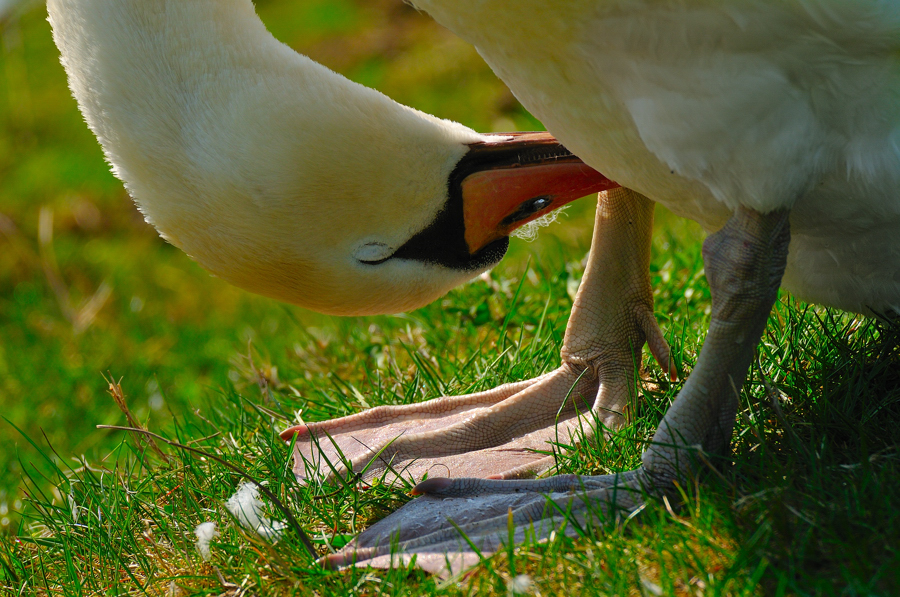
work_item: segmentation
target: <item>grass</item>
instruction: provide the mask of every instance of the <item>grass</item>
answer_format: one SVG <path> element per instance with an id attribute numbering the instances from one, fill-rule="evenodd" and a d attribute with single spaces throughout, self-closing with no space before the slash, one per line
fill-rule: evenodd
<path id="1" fill-rule="evenodd" d="M 321 316 L 240 292 L 210 277 L 144 225 L 103 161 L 68 94 L 41 5 L 28 3 L 0 23 L 0 400 L 4 419 L 0 427 L 0 586 L 14 595 L 341 594 L 510 594 L 514 586 L 532 594 L 887 595 L 900 593 L 898 447 L 900 434 L 900 327 L 805 305 L 784 294 L 773 312 L 753 371 L 744 388 L 734 444 L 734 466 L 685 488 L 681 507 L 653 501 L 639 516 L 576 540 L 560 537 L 544 545 L 524 546 L 498 554 L 475 569 L 465 583 L 446 583 L 413 570 L 328 572 L 312 563 L 298 534 L 289 530 L 274 544 L 242 530 L 223 505 L 246 475 L 268 484 L 324 554 L 410 498 L 402 488 L 336 484 L 320 489 L 298 487 L 289 473 L 288 449 L 275 435 L 301 412 L 307 421 L 334 417 L 379 404 L 395 404 L 478 390 L 555 368 L 561 337 L 589 241 L 591 204 L 583 200 L 531 244 L 517 242 L 501 267 L 429 306 L 404 316 L 338 319 Z M 470 49 L 398 1 L 259 1 L 259 11 L 279 38 L 327 64 L 408 104 L 483 130 L 537 127 Z M 657 312 L 683 370 L 690 371 L 702 341 L 709 305 L 696 226 L 659 211 L 651 269 Z M 600 473 L 636 467 L 643 446 L 679 387 L 650 365 L 637 383 L 644 398 L 629 425 L 608 442 L 581 444 L 561 456 L 565 471 Z M 210 456 L 159 444 L 163 457 L 135 436 L 95 426 L 128 424 L 107 389 L 120 378 L 125 402 L 141 425 Z M 205 562 L 195 547 L 194 527 L 215 520 L 220 531 Z"/>

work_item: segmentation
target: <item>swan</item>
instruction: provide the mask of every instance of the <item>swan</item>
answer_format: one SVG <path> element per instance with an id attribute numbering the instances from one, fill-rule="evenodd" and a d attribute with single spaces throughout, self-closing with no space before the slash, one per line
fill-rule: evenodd
<path id="1" fill-rule="evenodd" d="M 291 427 L 282 436 L 295 443 L 295 472 L 301 480 L 324 475 L 340 450 L 347 466 L 374 474 L 394 468 L 415 477 L 440 461 L 454 478 L 430 478 L 415 487 L 421 496 L 371 528 L 328 562 L 394 565 L 393 546 L 432 570 L 465 566 L 509 538 L 550 535 L 561 523 L 560 511 L 585 521 L 612 508 L 637 509 L 647 493 L 668 493 L 709 454 L 727 455 L 736 406 L 733 387 L 740 387 L 780 285 L 807 300 L 867 314 L 900 311 L 900 107 L 900 3 L 896 0 L 660 0 L 567 0 L 555 3 L 416 0 L 415 5 L 474 45 L 497 74 L 564 145 L 545 135 L 488 136 L 405 108 L 372 91 L 352 84 L 274 41 L 256 17 L 249 0 L 145 1 L 49 0 L 50 19 L 75 98 L 118 177 L 162 235 L 216 275 L 251 291 L 334 314 L 390 312 L 421 305 L 497 262 L 511 228 L 591 191 L 600 193 L 590 257 L 565 335 L 561 368 L 540 377 L 468 396 L 439 398 L 416 406 L 380 408 L 333 421 Z M 534 450 L 593 421 L 618 426 L 629 401 L 636 351 L 645 344 L 670 375 L 677 375 L 653 314 L 647 269 L 654 201 L 701 223 L 709 232 L 703 257 L 713 296 L 712 322 L 696 366 L 664 418 L 638 470 L 610 476 L 521 479 L 553 464 Z"/>
<path id="2" fill-rule="evenodd" d="M 481 135 L 464 126 L 416 111 L 340 76 L 276 41 L 257 17 L 250 0 L 154 1 L 54 0 L 48 3 L 49 17 L 72 92 L 87 123 L 100 142 L 115 175 L 122 180 L 144 216 L 163 237 L 221 279 L 252 292 L 327 313 L 343 315 L 401 312 L 422 306 L 494 265 L 505 254 L 510 231 L 572 200 L 616 184 L 589 168 L 547 134 Z"/>
<path id="3" fill-rule="evenodd" d="M 421 496 L 374 526 L 329 561 L 334 564 L 392 565 L 416 555 L 419 567 L 439 571 L 463 569 L 513 538 L 546 537 L 566 523 L 568 533 L 613 509 L 638 509 L 646 494 L 667 494 L 714 455 L 727 459 L 737 404 L 735 387 L 741 387 L 780 285 L 801 299 L 868 315 L 900 312 L 900 0 L 618 0 L 523 1 L 512 4 L 479 0 L 413 0 L 413 4 L 473 45 L 528 110 L 581 159 L 622 185 L 601 199 L 597 222 L 622 234 L 614 247 L 595 234 L 585 278 L 567 331 L 562 360 L 596 374 L 591 389 L 597 392 L 592 408 L 599 413 L 618 406 L 604 390 L 617 380 L 608 369 L 612 351 L 603 344 L 604 332 L 625 325 L 596 280 L 608 275 L 611 248 L 616 256 L 645 249 L 650 209 L 646 197 L 700 223 L 709 233 L 702 252 L 713 301 L 709 331 L 695 367 L 634 471 L 599 477 L 562 476 L 539 480 L 514 479 L 527 468 L 504 470 L 490 478 L 430 478 L 414 488 Z M 427 449 L 428 437 L 414 450 L 402 445 L 417 443 L 402 435 L 388 453 L 429 458 L 451 449 Z M 364 433 L 366 424 L 360 415 L 347 426 L 329 422 L 322 427 L 341 436 Z M 630 273 L 620 271 L 613 279 L 638 281 L 643 262 L 633 259 Z M 561 391 L 546 386 L 537 392 L 545 399 Z"/>

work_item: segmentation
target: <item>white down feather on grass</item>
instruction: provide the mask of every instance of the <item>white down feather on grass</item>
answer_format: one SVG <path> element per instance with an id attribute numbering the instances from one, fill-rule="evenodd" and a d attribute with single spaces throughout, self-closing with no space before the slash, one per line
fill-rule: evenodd
<path id="1" fill-rule="evenodd" d="M 283 529 L 287 526 L 284 522 L 270 519 L 263 514 L 263 503 L 259 496 L 259 487 L 254 483 L 242 483 L 237 490 L 227 501 L 224 505 L 245 529 L 255 532 L 262 537 L 271 541 L 277 541 L 281 536 Z"/>
<path id="2" fill-rule="evenodd" d="M 211 540 L 219 535 L 215 522 L 203 522 L 195 528 L 194 533 L 197 538 L 196 547 L 201 556 L 204 561 L 209 561 L 211 557 L 211 551 L 210 544 Z"/>

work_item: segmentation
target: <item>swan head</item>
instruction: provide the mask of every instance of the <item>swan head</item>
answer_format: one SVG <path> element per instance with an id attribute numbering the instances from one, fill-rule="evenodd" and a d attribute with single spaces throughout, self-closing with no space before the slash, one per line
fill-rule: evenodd
<path id="1" fill-rule="evenodd" d="M 509 231 L 569 201 L 613 184 L 580 162 L 547 134 L 480 135 L 467 128 L 402 106 L 377 92 L 353 83 L 276 41 L 257 18 L 250 0 L 162 0 L 166 10 L 139 0 L 49 0 L 50 20 L 75 99 L 110 163 L 147 219 L 164 237 L 218 277 L 247 290 L 325 313 L 346 315 L 402 312 L 423 305 L 494 265 L 505 253 Z"/>
<path id="2" fill-rule="evenodd" d="M 354 315 L 402 312 L 423 306 L 494 265 L 506 254 L 511 231 L 579 197 L 616 185 L 587 166 L 546 133 L 491 135 L 423 146 L 410 153 L 408 129 L 393 151 L 381 143 L 382 151 L 354 150 L 354 145 L 318 149 L 316 162 L 294 170 L 271 170 L 247 190 L 247 173 L 241 174 L 240 184 L 228 183 L 198 211 L 142 209 L 163 236 L 216 275 L 241 288 L 327 314 Z M 275 156 L 267 164 L 279 163 Z"/>

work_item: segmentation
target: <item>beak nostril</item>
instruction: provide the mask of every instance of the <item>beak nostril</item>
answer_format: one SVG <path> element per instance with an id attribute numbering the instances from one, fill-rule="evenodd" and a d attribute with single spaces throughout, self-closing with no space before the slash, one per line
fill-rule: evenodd
<path id="1" fill-rule="evenodd" d="M 537 213 L 545 209 L 551 205 L 553 201 L 553 196 L 549 195 L 540 195 L 522 203 L 514 212 L 507 216 L 501 221 L 501 225 L 507 226 L 516 223 Z"/>

